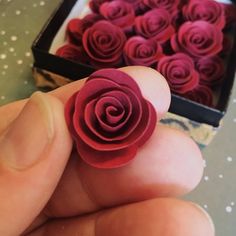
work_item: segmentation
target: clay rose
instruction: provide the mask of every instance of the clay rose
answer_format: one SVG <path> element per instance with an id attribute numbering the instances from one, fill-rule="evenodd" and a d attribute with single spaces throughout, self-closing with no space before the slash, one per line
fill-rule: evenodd
<path id="1" fill-rule="evenodd" d="M 226 69 L 225 66 L 224 62 L 220 57 L 216 56 L 212 57 L 203 57 L 199 59 L 196 63 L 196 69 L 199 73 L 200 77 L 200 83 L 209 86 L 215 86 L 220 84 L 221 83 L 224 76 L 225 70 Z"/>
<path id="2" fill-rule="evenodd" d="M 192 59 L 192 58 L 185 54 L 181 53 L 177 53 L 175 54 L 170 56 L 166 56 L 161 59 L 158 64 L 157 70 L 165 77 L 172 91 L 179 94 L 183 94 L 187 92 L 192 90 L 198 86 L 199 82 L 199 75 L 196 71 L 194 67 L 194 63 Z"/>
<path id="3" fill-rule="evenodd" d="M 113 24 L 120 27 L 121 28 L 125 31 L 128 32 L 132 30 L 132 25 L 133 27 L 135 17 L 135 13 L 132 5 L 124 1 L 116 0 L 115 0 L 111 2 L 106 2 L 101 5 L 99 10 L 101 15 L 107 20 L 111 22 Z"/>
<path id="4" fill-rule="evenodd" d="M 204 105 L 211 107 L 213 107 L 213 94 L 212 90 L 208 87 L 204 85 L 200 85 L 195 89 L 183 95 L 183 96 L 191 100 Z"/>
<path id="5" fill-rule="evenodd" d="M 101 5 L 105 2 L 112 1 L 110 0 L 90 0 L 89 2 L 89 6 L 91 10 L 95 13 L 99 13 L 99 9 Z"/>
<path id="6" fill-rule="evenodd" d="M 177 9 L 179 5 L 180 1 L 181 0 L 143 0 L 143 3 L 151 9 L 156 8 L 160 8 L 158 9 L 162 8 L 166 10 L 171 13 Z"/>
<path id="7" fill-rule="evenodd" d="M 141 16 L 136 17 L 135 22 L 135 28 L 136 34 L 142 36 L 146 38 L 151 39 L 151 38 L 156 40 L 160 43 L 164 43 L 166 41 L 173 35 L 175 31 L 173 26 L 171 24 L 171 19 L 169 14 L 166 10 L 162 9 L 156 9 L 149 11 Z"/>
<path id="8" fill-rule="evenodd" d="M 222 50 L 223 34 L 219 28 L 205 21 L 196 21 L 194 22 L 187 22 L 182 25 L 179 29 L 178 33 L 172 36 L 171 40 L 171 44 L 172 48 L 175 52 L 181 51 L 189 54 L 194 57 L 211 56 L 215 55 Z"/>
<path id="9" fill-rule="evenodd" d="M 134 36 L 129 39 L 126 43 L 124 49 L 124 58 L 127 66 L 128 65 L 132 65 L 155 66 L 159 60 L 163 57 L 163 53 L 162 48 L 157 42 L 157 41 L 152 40 L 148 40 L 139 36 Z"/>
<path id="10" fill-rule="evenodd" d="M 90 59 L 91 64 L 97 67 L 110 67 L 119 66 L 122 62 L 122 58 L 123 48 L 126 40 L 126 36 L 120 28 L 106 21 L 99 21 L 93 25 L 93 26 L 86 30 L 84 34 L 82 39 L 84 48 Z"/>
<path id="11" fill-rule="evenodd" d="M 183 8 L 183 15 L 186 20 L 189 21 L 203 20 L 215 25 L 221 29 L 223 29 L 225 25 L 225 21 L 224 8 L 221 4 L 215 1 L 211 0 L 203 0 L 205 1 L 199 0 L 190 0 L 187 5 L 186 4 Z"/>
<path id="12" fill-rule="evenodd" d="M 56 55 L 63 58 L 74 61 L 79 62 L 85 63 L 87 60 L 86 54 L 85 53 L 82 47 L 78 47 L 72 44 L 66 44 L 61 47 L 56 51 Z"/>
<path id="13" fill-rule="evenodd" d="M 103 19 L 101 15 L 92 13 L 87 15 L 83 18 L 82 19 L 76 18 L 71 19 L 67 25 L 67 34 L 68 40 L 69 42 L 77 45 L 81 45 L 82 43 L 82 36 L 85 30 L 90 27 L 96 22 L 102 19 Z"/>
<path id="14" fill-rule="evenodd" d="M 153 133 L 157 121 L 156 112 L 152 104 L 143 97 L 137 83 L 127 74 L 115 69 L 103 69 L 92 74 L 85 83 L 81 90 L 75 93 L 67 102 L 65 110 L 65 115 L 68 126 L 76 145 L 79 156 L 87 163 L 92 166 L 99 168 L 113 168 L 125 165 L 135 157 L 137 149 L 145 143 Z"/>

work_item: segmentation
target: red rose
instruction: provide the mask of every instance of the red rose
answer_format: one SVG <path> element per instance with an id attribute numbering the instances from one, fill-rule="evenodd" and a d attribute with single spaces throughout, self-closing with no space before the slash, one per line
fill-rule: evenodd
<path id="1" fill-rule="evenodd" d="M 223 4 L 222 2 L 222 5 L 224 9 L 226 20 L 226 25 L 227 27 L 231 27 L 232 25 L 236 23 L 236 5 L 231 3 L 229 3 Z"/>
<path id="2" fill-rule="evenodd" d="M 179 94 L 183 94 L 187 92 L 192 90 L 198 86 L 199 82 L 199 75 L 196 71 L 194 67 L 194 63 L 192 58 L 185 54 L 181 53 L 177 53 L 171 56 L 166 56 L 161 59 L 160 60 L 158 64 L 157 70 L 165 77 L 172 91 Z"/>
<path id="3" fill-rule="evenodd" d="M 148 12 L 141 16 L 136 17 L 135 22 L 135 30 L 137 35 L 140 35 L 146 38 L 150 39 L 152 38 L 156 40 L 160 43 L 164 43 L 166 41 L 173 35 L 175 31 L 173 26 L 171 25 L 171 21 L 169 13 L 166 10 L 162 9 L 155 9 Z"/>
<path id="4" fill-rule="evenodd" d="M 212 0 L 203 0 L 205 1 L 199 0 L 190 0 L 188 4 L 183 7 L 183 15 L 186 20 L 189 21 L 203 20 L 215 25 L 220 29 L 224 28 L 225 24 L 225 20 L 224 9 L 222 5 L 222 4 Z"/>
<path id="5" fill-rule="evenodd" d="M 195 89 L 183 95 L 183 96 L 191 100 L 204 105 L 211 107 L 213 107 L 213 94 L 212 90 L 208 87 L 204 85 L 200 85 Z"/>
<path id="6" fill-rule="evenodd" d="M 133 27 L 135 17 L 135 13 L 132 5 L 124 1 L 116 0 L 115 0 L 111 2 L 106 2 L 102 4 L 99 11 L 100 11 L 100 13 L 105 19 L 109 21 L 113 24 L 123 29 L 123 30 L 128 32 L 132 30 L 132 25 Z"/>
<path id="7" fill-rule="evenodd" d="M 163 55 L 162 47 L 156 42 L 158 41 L 148 40 L 139 36 L 134 36 L 129 39 L 126 43 L 124 49 L 124 58 L 127 66 L 128 65 L 138 65 L 149 66 L 156 65 L 156 64 L 160 59 Z"/>
<path id="8" fill-rule="evenodd" d="M 66 119 L 69 129 L 76 144 L 77 150 L 81 158 L 87 163 L 98 168 L 113 168 L 125 165 L 135 157 L 138 147 L 142 146 L 149 138 L 154 130 L 157 121 L 156 112 L 152 104 L 143 97 L 137 84 L 130 76 L 123 72 L 113 69 L 103 69 L 92 74 L 86 82 L 82 89 L 74 94 L 69 100 L 66 105 L 65 113 Z"/>
<path id="9" fill-rule="evenodd" d="M 200 77 L 200 83 L 209 86 L 213 86 L 217 85 L 221 83 L 223 79 L 225 71 L 225 66 L 224 62 L 220 57 L 216 56 L 212 57 L 203 57 L 199 59 L 196 63 L 196 69 L 199 73 Z"/>
<path id="10" fill-rule="evenodd" d="M 76 18 L 70 20 L 67 26 L 67 33 L 69 42 L 77 45 L 81 45 L 82 43 L 82 36 L 85 30 L 90 27 L 96 22 L 102 19 L 102 17 L 101 15 L 92 13 L 87 15 L 83 18 L 82 19 Z"/>
<path id="11" fill-rule="evenodd" d="M 131 4 L 132 4 L 133 7 L 135 11 L 136 15 L 138 15 L 142 14 L 148 10 L 148 7 L 144 4 L 142 0 L 121 0 L 127 2 Z"/>
<path id="12" fill-rule="evenodd" d="M 87 60 L 86 54 L 85 53 L 82 47 L 78 47 L 72 44 L 67 44 L 61 47 L 56 51 L 56 55 L 63 58 L 74 61 L 79 62 L 85 63 Z"/>
<path id="13" fill-rule="evenodd" d="M 220 54 L 221 56 L 225 57 L 232 53 L 232 51 L 234 44 L 234 38 L 232 34 L 226 34 L 225 32 L 223 40 L 223 48 Z"/>
<path id="14" fill-rule="evenodd" d="M 106 21 L 99 21 L 93 25 L 93 26 L 86 30 L 84 34 L 82 39 L 84 48 L 90 59 L 91 64 L 98 67 L 108 67 L 119 66 L 122 62 L 122 58 L 123 48 L 126 40 L 126 36 L 120 28 Z"/>
<path id="15" fill-rule="evenodd" d="M 151 9 L 156 8 L 160 8 L 158 9 L 162 8 L 166 10 L 171 13 L 177 9 L 179 5 L 180 1 L 181 0 L 143 0 L 143 3 Z"/>
<path id="16" fill-rule="evenodd" d="M 180 26 L 178 33 L 172 36 L 171 41 L 171 45 L 173 50 L 177 52 L 182 51 L 187 53 L 194 57 L 212 56 L 217 54 L 222 50 L 223 34 L 219 28 L 205 21 L 197 21 L 193 22 L 187 22 Z"/>
<path id="17" fill-rule="evenodd" d="M 101 5 L 105 2 L 108 2 L 112 0 L 90 0 L 89 2 L 89 6 L 91 10 L 95 13 L 99 13 L 99 9 Z"/>

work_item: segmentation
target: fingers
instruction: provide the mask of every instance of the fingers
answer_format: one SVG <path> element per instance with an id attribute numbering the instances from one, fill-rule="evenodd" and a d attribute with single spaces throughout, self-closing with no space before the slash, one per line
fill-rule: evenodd
<path id="1" fill-rule="evenodd" d="M 200 208 L 194 204 L 175 199 L 156 199 L 124 206 L 109 210 L 89 216 L 80 218 L 75 218 L 64 220 L 55 220 L 47 224 L 43 227 L 29 235 L 32 236 L 42 236 L 47 235 L 54 236 L 71 235 L 102 236 L 106 235 L 119 236 L 129 236 L 133 235 L 138 236 L 188 236 L 214 236 L 214 226 L 208 215 Z"/>
<path id="2" fill-rule="evenodd" d="M 1 175 L 0 182 L 0 235 L 20 235 L 21 233 L 40 212 L 45 205 L 52 194 L 64 170 L 71 151 L 72 142 L 65 123 L 63 106 L 59 100 L 51 96 L 37 92 L 29 100 L 19 115 L 7 128 L 5 132 L 0 138 L 0 171 Z"/>
<path id="3" fill-rule="evenodd" d="M 147 99 L 153 103 L 157 110 L 158 118 L 159 120 L 166 113 L 169 107 L 170 103 L 170 91 L 167 83 L 164 77 L 159 73 L 153 69 L 141 66 L 130 66 L 119 69 L 127 73 L 135 79 L 138 84 L 139 84 L 143 94 Z M 23 107 L 27 99 L 19 101 L 0 107 L 0 114 L 4 114 L 4 116 L 0 116 L 0 133 L 15 119 Z M 72 94 L 77 91 L 84 85 L 85 79 L 82 79 L 64 86 L 52 91 L 50 94 L 54 95 L 64 103 L 65 103 Z"/>
<path id="4" fill-rule="evenodd" d="M 102 170 L 90 167 L 81 161 L 76 155 L 71 158 L 60 182 L 47 207 L 46 214 L 50 216 L 72 216 L 95 211 L 104 207 L 109 207 L 158 197 L 177 196 L 184 194 L 192 190 L 199 182 L 202 176 L 203 170 L 203 164 L 201 154 L 195 143 L 188 137 L 180 132 L 160 125 L 156 129 L 150 140 L 144 146 L 140 148 L 136 157 L 130 164 L 122 168 L 107 170 Z"/>

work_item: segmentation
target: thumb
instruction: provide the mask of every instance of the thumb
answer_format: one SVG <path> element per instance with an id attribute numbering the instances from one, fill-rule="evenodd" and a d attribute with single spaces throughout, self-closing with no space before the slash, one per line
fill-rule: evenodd
<path id="1" fill-rule="evenodd" d="M 32 95 L 19 115 L 11 124 L 0 138 L 0 235 L 8 236 L 15 235 L 20 235 L 40 212 L 47 202 L 52 194 L 61 176 L 71 152 L 72 142 L 65 123 L 63 106 L 61 102 L 52 96 L 37 92 Z M 5 114 L 0 114 L 2 117 Z"/>

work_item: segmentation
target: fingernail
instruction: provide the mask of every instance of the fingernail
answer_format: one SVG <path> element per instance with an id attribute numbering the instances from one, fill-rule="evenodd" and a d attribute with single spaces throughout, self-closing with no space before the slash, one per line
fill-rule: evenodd
<path id="1" fill-rule="evenodd" d="M 30 98 L 26 104 L 22 111 L 18 117 L 10 126 L 3 137 L 0 143 L 1 153 L 1 158 L 4 163 L 16 169 L 24 169 L 29 167 L 33 165 L 39 161 L 43 157 L 43 153 L 46 151 L 54 136 L 54 119 L 52 109 L 50 104 L 48 95 L 41 92 L 35 92 Z"/>
<path id="2" fill-rule="evenodd" d="M 201 211 L 202 214 L 205 215 L 205 216 L 209 222 L 210 225 L 212 229 L 214 234 L 215 234 L 215 227 L 212 219 L 208 213 L 200 206 L 197 204 L 191 202 L 192 205 L 200 211 Z"/>

